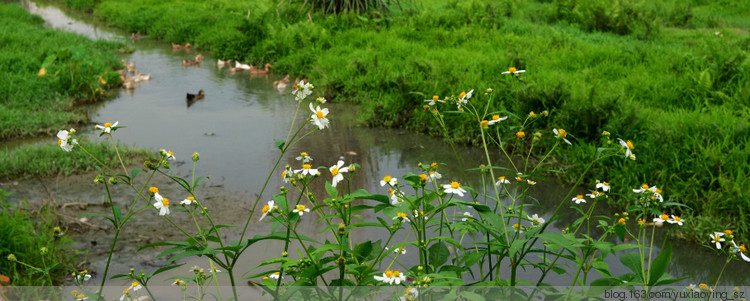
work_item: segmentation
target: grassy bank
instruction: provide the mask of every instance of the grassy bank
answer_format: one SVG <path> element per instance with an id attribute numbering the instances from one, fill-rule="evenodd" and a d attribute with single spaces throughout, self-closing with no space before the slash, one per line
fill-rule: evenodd
<path id="1" fill-rule="evenodd" d="M 94 171 L 95 167 L 91 158 L 85 152 L 78 150 L 71 152 L 64 152 L 56 145 L 26 145 L 10 150 L 0 150 L 0 179 L 15 179 L 20 177 L 39 176 L 69 175 L 75 173 Z M 112 168 L 120 168 L 120 162 L 114 149 L 107 143 L 93 143 L 83 142 L 81 145 L 94 156 L 102 159 L 103 164 Z M 148 159 L 157 159 L 157 153 L 148 150 L 131 148 L 120 146 L 123 162 L 126 166 L 139 165 Z"/>
<path id="2" fill-rule="evenodd" d="M 603 130 L 634 142 L 637 161 L 623 163 L 620 157 L 597 165 L 592 177 L 620 184 L 614 188 L 616 193 L 626 193 L 644 183 L 661 187 L 669 199 L 689 205 L 683 215 L 691 216 L 693 231 L 684 234 L 701 241 L 717 226 L 739 229 L 740 239 L 750 237 L 750 200 L 745 196 L 750 187 L 748 159 L 750 155 L 750 65 L 748 59 L 750 18 L 742 14 L 750 9 L 746 2 L 674 1 L 613 1 L 589 0 L 517 1 L 429 1 L 406 2 L 387 13 L 375 12 L 359 15 L 325 16 L 293 3 L 279 6 L 270 1 L 204 1 L 108 0 L 86 2 L 67 0 L 67 4 L 88 10 L 112 25 L 175 43 L 189 42 L 220 57 L 256 63 L 272 62 L 276 72 L 308 78 L 330 99 L 360 103 L 364 120 L 374 126 L 403 127 L 441 136 L 460 143 L 475 143 L 479 140 L 477 125 L 449 116 L 448 134 L 442 131 L 422 102 L 433 95 L 445 96 L 476 88 L 476 92 L 492 87 L 497 94 L 492 110 L 505 110 L 518 116 L 504 123 L 507 136 L 512 137 L 530 111 L 551 113 L 523 131 L 545 133 L 543 144 L 552 145 L 551 128 L 562 127 L 584 147 L 559 151 L 555 160 L 575 175 L 582 164 L 591 160 L 593 146 L 600 141 Z M 500 73 L 511 67 L 528 70 L 518 78 Z M 453 105 L 443 105 L 441 111 L 453 110 Z"/>
<path id="3" fill-rule="evenodd" d="M 0 4 L 0 58 L 0 74 L 4 75 L 0 83 L 0 124 L 0 141 L 19 137 L 43 135 L 53 136 L 60 129 L 66 128 L 71 125 L 88 121 L 87 112 L 77 105 L 101 100 L 108 88 L 119 87 L 119 75 L 113 71 L 122 68 L 116 55 L 123 44 L 104 41 L 93 41 L 85 37 L 44 28 L 44 22 L 39 16 L 31 15 L 18 5 Z"/>
<path id="4" fill-rule="evenodd" d="M 52 208 L 44 207 L 37 209 L 31 209 L 25 206 L 9 204 L 5 200 L 6 192 L 0 189 L 0 228 L 4 229 L 0 233 L 0 274 L 8 277 L 12 285 L 19 286 L 48 286 L 61 284 L 63 278 L 73 271 L 74 262 L 70 250 L 71 241 L 64 236 L 64 231 L 58 227 L 62 224 Z"/>

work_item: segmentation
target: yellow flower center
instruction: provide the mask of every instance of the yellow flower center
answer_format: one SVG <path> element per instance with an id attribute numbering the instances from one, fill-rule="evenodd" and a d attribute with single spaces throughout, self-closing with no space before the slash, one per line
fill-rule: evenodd
<path id="1" fill-rule="evenodd" d="M 397 270 L 393 272 L 394 277 L 399 277 L 400 275 L 400 271 Z"/>
<path id="2" fill-rule="evenodd" d="M 514 73 L 518 70 L 514 67 L 510 67 L 509 70 L 509 72 Z"/>
<path id="3" fill-rule="evenodd" d="M 498 178 L 499 181 L 504 181 L 506 177 L 505 176 L 501 176 L 499 177 Z"/>
<path id="4" fill-rule="evenodd" d="M 401 218 L 405 218 L 407 217 L 406 213 L 400 212 L 398 212 L 397 215 L 397 217 Z"/>
<path id="5" fill-rule="evenodd" d="M 304 152 L 302 152 L 300 153 L 301 157 L 307 157 L 308 155 L 308 153 Z"/>
<path id="6" fill-rule="evenodd" d="M 219 269 L 216 267 L 212 267 L 213 270 L 216 271 Z"/>
<path id="7" fill-rule="evenodd" d="M 325 116 L 323 112 L 321 111 L 317 111 L 316 114 L 317 118 L 321 119 L 324 118 L 325 118 Z"/>
<path id="8" fill-rule="evenodd" d="M 562 138 L 566 138 L 567 134 L 567 132 L 563 129 L 558 129 L 558 136 Z"/>
<path id="9" fill-rule="evenodd" d="M 725 230 L 726 237 L 727 236 L 733 236 L 733 232 L 730 230 Z"/>
<path id="10" fill-rule="evenodd" d="M 297 205 L 296 208 L 298 211 L 304 211 L 306 208 L 306 206 L 304 205 Z"/>
<path id="11" fill-rule="evenodd" d="M 74 290 L 70 293 L 74 296 L 78 295 L 78 291 L 76 290 Z"/>
<path id="12" fill-rule="evenodd" d="M 131 286 L 134 287 L 138 286 L 138 282 L 132 282 Z"/>
<path id="13" fill-rule="evenodd" d="M 645 224 L 645 219 L 639 219 L 638 222 L 639 225 L 641 225 Z"/>
<path id="14" fill-rule="evenodd" d="M 660 215 L 660 218 L 663 220 L 667 220 L 669 219 L 669 215 L 665 214 L 661 214 L 663 215 Z"/>
<path id="15" fill-rule="evenodd" d="M 104 124 L 104 127 L 111 127 L 112 125 L 113 124 L 108 122 Z"/>
<path id="16" fill-rule="evenodd" d="M 452 183 L 451 181 L 451 185 L 450 183 L 452 189 L 456 189 L 460 187 L 461 186 L 460 183 L 453 181 Z"/>
<path id="17" fill-rule="evenodd" d="M 625 224 L 626 222 L 627 221 L 623 218 L 620 218 L 618 221 L 619 224 Z"/>
<path id="18" fill-rule="evenodd" d="M 517 229 L 521 226 L 520 225 L 516 223 L 516 224 L 513 225 L 513 228 Z"/>
<path id="19" fill-rule="evenodd" d="M 84 294 L 80 294 L 76 296 L 76 298 L 81 299 L 85 298 L 85 295 Z"/>
<path id="20" fill-rule="evenodd" d="M 394 274 L 393 271 L 389 270 L 388 269 L 385 273 L 386 277 L 391 278 L 389 277 L 393 277 Z"/>
<path id="21" fill-rule="evenodd" d="M 464 98 L 466 95 L 467 94 L 463 91 L 462 91 L 459 96 L 460 98 Z"/>
<path id="22" fill-rule="evenodd" d="M 500 119 L 499 115 L 493 115 L 492 118 L 493 122 L 495 120 L 499 120 Z"/>
<path id="23" fill-rule="evenodd" d="M 421 181 L 426 181 L 428 177 L 426 174 L 420 174 L 419 177 Z"/>
<path id="24" fill-rule="evenodd" d="M 534 118 L 538 117 L 537 116 L 537 114 L 533 111 L 532 110 L 529 114 L 529 116 L 530 116 Z"/>
<path id="25" fill-rule="evenodd" d="M 158 188 L 156 187 L 150 187 L 149 190 L 149 192 L 154 194 L 159 192 Z"/>
<path id="26" fill-rule="evenodd" d="M 62 140 L 60 139 L 58 139 L 58 146 L 61 146 Z"/>
<path id="27" fill-rule="evenodd" d="M 437 168 L 438 164 L 435 162 L 434 162 L 430 164 L 431 168 Z"/>
<path id="28" fill-rule="evenodd" d="M 580 200 L 583 199 L 583 195 L 577 195 L 576 198 Z"/>
<path id="29" fill-rule="evenodd" d="M 484 126 L 488 124 L 488 121 L 487 120 L 483 120 L 479 123 L 483 126 Z"/>
<path id="30" fill-rule="evenodd" d="M 173 156 L 175 154 L 170 150 L 166 153 L 170 156 Z"/>
<path id="31" fill-rule="evenodd" d="M 280 272 L 274 272 L 274 275 L 280 275 Z"/>
<path id="32" fill-rule="evenodd" d="M 628 148 L 630 149 L 634 149 L 634 147 L 633 143 L 629 140 L 627 140 L 626 143 Z"/>
<path id="33" fill-rule="evenodd" d="M 390 189 L 387 190 L 390 196 L 393 196 L 394 194 L 394 193 L 393 189 L 388 188 Z"/>
<path id="34" fill-rule="evenodd" d="M 643 188 L 641 189 L 649 189 L 649 186 L 648 185 L 644 183 L 641 187 Z"/>
<path id="35" fill-rule="evenodd" d="M 180 280 L 179 279 L 175 279 L 174 283 L 177 284 L 181 283 L 180 282 Z"/>
<path id="36" fill-rule="evenodd" d="M 262 279 L 264 280 L 269 279 L 271 279 L 267 276 L 264 276 Z"/>
<path id="37" fill-rule="evenodd" d="M 431 98 L 435 101 L 439 100 L 439 96 L 437 95 L 435 95 Z"/>
<path id="38" fill-rule="evenodd" d="M 333 167 L 331 170 L 332 177 L 333 176 L 335 176 L 339 174 L 339 171 L 337 167 Z"/>
<path id="39" fill-rule="evenodd" d="M 523 139 L 525 137 L 525 133 L 522 131 L 518 131 L 516 134 L 517 138 L 519 139 Z"/>
<path id="40" fill-rule="evenodd" d="M 162 201 L 162 203 L 164 207 L 168 207 L 169 205 L 169 200 L 167 198 L 163 198 Z M 134 283 L 136 283 L 135 281 Z"/>
<path id="41" fill-rule="evenodd" d="M 192 201 L 194 200 L 194 197 L 190 196 L 186 198 L 189 200 Z"/>
<path id="42" fill-rule="evenodd" d="M 516 179 L 517 181 L 522 182 L 523 181 L 522 178 L 521 178 L 517 176 Z"/>
<path id="43" fill-rule="evenodd" d="M 303 164 L 302 167 L 304 169 L 311 169 L 311 165 L 309 164 Z"/>
<path id="44" fill-rule="evenodd" d="M 391 182 L 392 178 L 390 175 L 386 175 L 383 179 L 384 182 L 389 183 Z"/>
<path id="45" fill-rule="evenodd" d="M 605 186 L 609 186 L 609 183 L 607 182 L 603 182 L 601 183 Z"/>
<path id="46" fill-rule="evenodd" d="M 682 221 L 682 218 L 678 216 L 675 216 L 674 220 L 678 222 Z"/>
<path id="47" fill-rule="evenodd" d="M 699 286 L 699 288 L 703 289 L 707 289 L 709 287 L 704 283 L 700 283 Z"/>
<path id="48" fill-rule="evenodd" d="M 268 212 L 270 210 L 270 206 L 268 205 L 264 205 L 264 207 L 262 209 L 262 213 L 264 213 L 264 214 Z"/>
<path id="49" fill-rule="evenodd" d="M 717 235 L 717 236 L 714 237 L 714 242 L 719 242 L 721 241 L 721 237 Z"/>
<path id="50" fill-rule="evenodd" d="M 747 250 L 744 244 L 742 244 L 739 246 L 739 250 L 744 253 L 748 252 L 747 251 Z"/>

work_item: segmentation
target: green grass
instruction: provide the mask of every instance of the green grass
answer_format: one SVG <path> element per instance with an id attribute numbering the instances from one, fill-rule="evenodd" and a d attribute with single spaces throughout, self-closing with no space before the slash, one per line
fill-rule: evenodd
<path id="1" fill-rule="evenodd" d="M 478 92 L 491 87 L 498 93 L 493 108 L 524 116 L 530 111 L 549 111 L 551 115 L 536 122 L 533 129 L 551 137 L 551 128 L 562 127 L 587 147 L 558 152 L 556 160 L 574 175 L 578 167 L 591 160 L 591 152 L 585 151 L 599 141 L 603 130 L 636 143 L 637 162 L 614 160 L 597 165 L 593 177 L 617 183 L 616 192 L 625 193 L 645 182 L 663 188 L 668 198 L 687 205 L 691 209 L 676 213 L 692 215 L 693 239 L 704 240 L 703 235 L 724 226 L 736 230 L 742 239 L 750 237 L 750 213 L 738 208 L 748 208 L 750 142 L 750 58 L 748 1 L 679 1 L 605 0 L 499 1 L 471 0 L 404 2 L 386 15 L 380 12 L 323 16 L 297 4 L 276 6 L 276 1 L 204 1 L 104 0 L 89 9 L 109 24 L 175 43 L 191 43 L 220 57 L 256 63 L 273 62 L 275 72 L 308 78 L 328 99 L 360 103 L 363 119 L 373 126 L 402 127 L 443 137 L 459 143 L 479 143 L 477 125 L 449 115 L 449 134 L 444 135 L 429 113 L 422 110 L 423 100 L 433 95 L 447 96 L 474 89 Z M 520 80 L 499 74 L 510 66 L 528 70 Z M 505 123 L 507 136 L 519 129 L 521 119 L 512 119 Z M 555 141 L 546 137 L 542 142 L 548 147 Z"/>
<path id="2" fill-rule="evenodd" d="M 57 145 L 38 145 L 26 145 L 10 150 L 0 150 L 0 179 L 14 179 L 20 177 L 66 175 L 92 171 L 96 171 L 94 162 L 87 154 L 79 149 L 69 152 L 62 151 Z M 82 146 L 94 156 L 102 160 L 103 164 L 117 170 L 121 166 L 116 153 L 112 146 L 106 143 L 95 143 L 83 142 Z M 126 166 L 141 164 L 147 159 L 158 160 L 157 154 L 148 150 L 119 146 L 123 161 Z"/>
<path id="3" fill-rule="evenodd" d="M 12 205 L 6 202 L 6 192 L 0 189 L 0 228 L 4 230 L 0 232 L 0 274 L 8 276 L 13 286 L 41 286 L 60 285 L 63 278 L 73 270 L 74 259 L 71 255 L 70 248 L 71 241 L 62 235 L 64 231 L 55 232 L 55 228 L 62 223 L 51 207 L 45 207 L 34 209 L 20 205 Z M 34 269 L 17 262 L 12 262 L 7 259 L 10 254 L 14 255 L 18 261 L 34 267 Z M 33 269 L 49 270 L 49 276 Z M 42 252 L 42 248 L 46 248 L 46 252 Z"/>
<path id="4" fill-rule="evenodd" d="M 85 37 L 44 28 L 44 23 L 41 17 L 29 14 L 18 5 L 0 4 L 0 58 L 0 73 L 4 75 L 0 83 L 0 131 L 0 140 L 28 136 L 51 135 L 71 124 L 81 123 L 88 120 L 86 110 L 77 107 L 78 104 L 97 101 L 101 99 L 106 88 L 119 87 L 119 77 L 113 70 L 122 68 L 116 55 L 122 44 L 104 41 L 92 41 Z M 38 76 L 41 68 L 48 70 L 46 76 Z M 100 76 L 107 84 L 99 83 Z"/>

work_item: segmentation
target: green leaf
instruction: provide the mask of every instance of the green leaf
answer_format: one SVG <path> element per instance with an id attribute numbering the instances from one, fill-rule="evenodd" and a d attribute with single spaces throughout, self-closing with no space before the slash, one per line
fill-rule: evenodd
<path id="1" fill-rule="evenodd" d="M 352 253 L 355 256 L 361 261 L 362 261 L 369 257 L 373 250 L 373 245 L 372 241 L 366 241 L 355 246 Z"/>
<path id="2" fill-rule="evenodd" d="M 592 263 L 593 268 L 600 272 L 603 275 L 607 276 L 611 276 L 610 272 L 609 271 L 609 267 L 607 263 L 601 260 L 597 260 Z"/>
<path id="3" fill-rule="evenodd" d="M 428 248 L 428 257 L 429 263 L 434 267 L 438 267 L 442 265 L 447 261 L 450 256 L 450 252 L 447 246 L 441 240 Z"/>
<path id="4" fill-rule="evenodd" d="M 276 139 L 275 141 L 274 139 L 274 143 L 275 145 L 278 149 L 283 151 L 283 148 L 285 144 L 285 141 Z"/>
<path id="5" fill-rule="evenodd" d="M 135 168 L 131 170 L 131 180 L 134 180 L 137 175 L 142 171 L 144 170 L 139 168 Z"/>
<path id="6" fill-rule="evenodd" d="M 114 218 L 115 221 L 120 221 L 121 219 L 121 208 L 118 206 L 113 206 L 113 210 Z"/>
<path id="7" fill-rule="evenodd" d="M 642 267 L 639 252 L 632 252 L 624 254 L 619 257 L 621 263 L 627 267 L 638 277 L 638 281 L 643 281 Z"/>
<path id="8" fill-rule="evenodd" d="M 337 198 L 338 193 L 335 187 L 333 187 L 331 183 L 326 181 L 325 185 L 325 189 L 332 199 L 333 198 Z"/>
<path id="9" fill-rule="evenodd" d="M 665 274 L 666 270 L 670 263 L 672 255 L 672 247 L 670 242 L 660 253 L 652 263 L 651 268 L 649 272 L 649 285 L 653 285 Z"/>
<path id="10" fill-rule="evenodd" d="M 175 265 L 169 266 L 161 267 L 151 274 L 151 276 L 157 275 L 163 272 L 179 267 L 184 265 L 184 263 L 182 264 Z"/>
<path id="11" fill-rule="evenodd" d="M 509 249 L 509 255 L 510 257 L 514 257 L 517 251 L 521 249 L 527 241 L 526 239 L 520 238 L 515 240 L 511 243 L 511 245 Z"/>

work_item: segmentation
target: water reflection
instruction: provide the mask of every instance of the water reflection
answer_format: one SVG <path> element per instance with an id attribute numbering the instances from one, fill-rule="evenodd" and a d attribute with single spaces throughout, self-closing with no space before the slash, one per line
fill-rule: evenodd
<path id="1" fill-rule="evenodd" d="M 157 150 L 161 148 L 173 150 L 179 161 L 190 163 L 192 152 L 200 152 L 201 160 L 198 165 L 198 174 L 210 176 L 207 186 L 220 186 L 229 191 L 251 194 L 258 193 L 279 152 L 273 139 L 285 139 L 298 106 L 288 91 L 280 92 L 271 84 L 283 77 L 278 75 L 253 75 L 246 73 L 233 73 L 216 65 L 217 59 L 204 53 L 205 61 L 197 66 L 183 67 L 182 60 L 200 53 L 195 50 L 173 50 L 168 44 L 144 38 L 135 41 L 136 51 L 125 59 L 137 62 L 140 72 L 152 74 L 152 81 L 139 83 L 135 89 L 125 91 L 116 98 L 91 108 L 94 123 L 117 122 L 128 127 L 115 132 L 121 142 Z M 441 170 L 445 182 L 462 178 L 452 149 L 443 141 L 399 129 L 375 129 L 357 126 L 356 106 L 341 104 L 326 104 L 330 111 L 331 128 L 311 134 L 293 147 L 281 164 L 300 165 L 294 158 L 304 151 L 313 156 L 315 166 L 332 166 L 341 158 L 347 163 L 358 163 L 363 167 L 351 186 L 377 193 L 387 193 L 377 182 L 387 173 L 398 178 L 407 173 L 419 173 L 418 163 L 445 162 Z M 688 277 L 696 282 L 708 282 L 716 272 L 713 251 L 697 246 L 679 247 L 675 244 L 673 262 L 668 273 Z M 95 38 L 131 40 L 120 35 L 102 31 L 97 27 L 71 19 L 54 7 L 40 7 L 30 1 L 22 1 L 25 8 L 44 17 L 49 26 L 63 28 Z M 530 194 L 539 203 L 527 209 L 531 215 L 536 213 L 548 220 L 552 211 L 564 198 L 569 189 L 554 182 L 540 182 Z M 262 258 L 253 254 L 280 254 L 279 244 L 267 243 L 247 253 L 239 270 L 247 270 L 258 264 Z M 483 150 L 476 148 L 458 146 L 456 150 L 465 166 L 474 167 L 485 162 Z M 721 284 L 730 285 L 747 284 L 750 280 L 750 275 L 743 274 L 736 268 L 724 272 Z M 559 232 L 578 217 L 571 211 L 567 212 L 553 223 L 548 231 Z M 216 199 L 217 212 L 234 212 L 238 204 L 248 204 L 246 195 L 233 203 Z M 312 219 L 304 219 L 301 227 L 319 234 L 325 227 Z M 628 271 L 613 256 L 607 262 L 615 275 Z M 467 172 L 467 186 L 482 187 L 478 172 Z M 568 276 L 552 275 L 547 282 L 554 285 L 570 285 Z M 311 113 L 304 103 L 297 114 L 296 126 L 308 119 Z M 360 233 L 362 239 L 383 238 L 384 232 L 367 229 Z M 206 98 L 191 102 L 185 98 L 186 93 L 193 93 L 200 89 L 205 90 Z M 268 224 L 254 224 L 252 233 L 264 234 Z M 177 168 L 178 173 L 185 176 L 190 174 L 191 163 Z M 245 220 L 235 212 L 226 222 L 240 223 Z M 132 261 L 126 260 L 118 264 L 119 272 L 126 271 Z M 599 205 L 597 215 L 612 215 L 605 205 Z M 523 274 L 522 279 L 533 280 L 538 277 L 537 271 Z M 283 185 L 279 177 L 274 177 L 271 187 Z M 312 187 L 320 196 L 325 194 L 321 186 Z M 98 140 L 96 133 L 90 132 L 87 139 Z M 324 240 L 328 237 L 323 233 L 314 237 Z M 314 126 L 308 125 L 301 133 L 312 130 Z M 93 189 L 81 189 L 81 193 L 92 193 Z M 324 172 L 323 180 L 330 180 L 330 175 Z M 247 214 L 248 207 L 242 207 L 242 213 Z M 415 259 L 413 251 L 406 259 Z M 362 216 L 371 221 L 375 216 Z M 498 155 L 494 162 L 503 162 Z"/>

